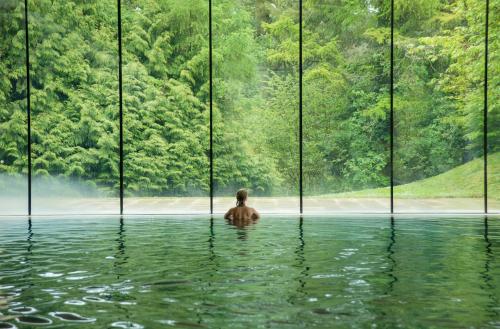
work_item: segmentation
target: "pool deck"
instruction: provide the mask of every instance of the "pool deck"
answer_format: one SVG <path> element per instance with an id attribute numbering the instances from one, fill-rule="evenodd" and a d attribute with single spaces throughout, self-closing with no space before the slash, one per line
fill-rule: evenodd
<path id="1" fill-rule="evenodd" d="M 124 202 L 124 214 L 209 214 L 209 197 L 125 197 Z M 32 213 L 36 215 L 63 214 L 119 214 L 119 198 L 34 198 L 32 206 Z M 323 197 L 303 197 L 304 213 L 389 213 L 390 205 L 388 198 L 345 198 Z M 446 198 L 424 199 L 405 199 L 394 199 L 394 209 L 396 213 L 482 213 L 484 204 L 482 198 Z M 299 214 L 299 197 L 251 197 L 248 204 L 254 207 L 262 213 L 292 214 Z M 26 200 L 1 198 L 0 215 L 25 215 L 21 210 L 26 208 Z M 234 197 L 214 197 L 214 213 L 223 213 L 234 204 Z M 489 210 L 493 213 L 500 213 L 500 200 L 489 200 Z"/>

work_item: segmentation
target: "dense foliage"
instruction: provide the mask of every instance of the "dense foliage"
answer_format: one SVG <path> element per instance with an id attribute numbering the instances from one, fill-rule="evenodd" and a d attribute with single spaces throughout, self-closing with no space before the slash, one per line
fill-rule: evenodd
<path id="1" fill-rule="evenodd" d="M 128 195 L 206 195 L 209 188 L 209 49 L 208 2 L 204 0 L 123 0 L 122 7 L 124 155 L 125 190 Z M 298 194 L 299 164 L 299 37 L 298 2 L 293 0 L 213 0 L 213 101 L 214 181 L 217 196 L 232 192 L 235 188 L 246 187 L 261 195 Z M 304 186 L 307 194 L 332 193 L 389 185 L 390 35 L 390 2 L 378 0 L 303 0 L 303 70 Z M 119 126 L 117 12 L 115 0 L 29 0 L 29 21 L 33 174 L 36 181 L 71 181 L 115 195 L 119 192 Z M 439 174 L 482 155 L 485 6 L 484 0 L 395 0 L 394 43 L 395 173 L 396 183 L 402 184 Z M 24 11 L 24 1 L 0 1 L 0 173 L 14 175 L 27 172 L 26 85 Z M 490 19 L 490 49 L 489 148 L 491 152 L 500 151 L 500 110 L 498 102 L 498 20 Z M 499 1 L 491 1 L 490 12 L 498 11 Z"/>

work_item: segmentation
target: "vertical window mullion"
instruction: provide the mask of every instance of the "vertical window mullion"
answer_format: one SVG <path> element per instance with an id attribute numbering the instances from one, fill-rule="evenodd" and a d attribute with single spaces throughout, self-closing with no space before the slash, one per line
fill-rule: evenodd
<path id="1" fill-rule="evenodd" d="M 390 213 L 393 214 L 394 212 L 394 0 L 391 0 L 390 11 Z"/>
<path id="2" fill-rule="evenodd" d="M 123 146 L 123 101 L 122 78 L 122 33 L 121 10 L 121 0 L 117 0 L 118 29 L 118 56 L 119 64 L 118 62 L 119 96 L 119 166 L 120 202 L 120 215 L 124 214 L 123 213 L 123 209 L 124 187 L 123 180 L 124 182 L 124 177 Z"/>
<path id="3" fill-rule="evenodd" d="M 485 25 L 485 51 L 484 74 L 484 97 L 483 120 L 483 143 L 484 175 L 484 212 L 488 214 L 488 161 L 487 163 L 488 157 L 488 96 L 488 49 L 489 17 L 489 0 L 486 0 Z"/>
<path id="4" fill-rule="evenodd" d="M 32 215 L 32 199 L 31 201 L 32 193 L 32 168 L 31 145 L 31 100 L 30 95 L 31 91 L 30 84 L 30 66 L 29 47 L 28 14 L 28 0 L 24 1 L 25 9 L 24 7 L 25 23 L 25 36 L 26 78 L 27 88 L 26 86 L 27 98 L 27 144 L 28 166 L 28 215 Z"/>

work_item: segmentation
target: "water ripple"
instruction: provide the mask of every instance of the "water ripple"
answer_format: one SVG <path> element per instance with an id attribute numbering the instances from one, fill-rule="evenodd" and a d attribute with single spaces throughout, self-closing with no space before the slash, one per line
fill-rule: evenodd
<path id="1" fill-rule="evenodd" d="M 250 228 L 234 228 L 220 218 L 185 217 L 135 217 L 130 219 L 104 218 L 38 218 L 28 233 L 26 223 L 19 220 L 0 221 L 0 312 L 0 326 L 27 328 L 54 323 L 54 327 L 154 328 L 171 326 L 189 328 L 248 328 L 252 327 L 329 328 L 334 324 L 339 327 L 369 327 L 374 323 L 381 327 L 495 328 L 498 324 L 500 292 L 500 221 L 491 219 L 486 229 L 482 218 L 403 218 L 392 221 L 386 217 L 342 218 L 314 217 L 294 218 L 279 217 L 265 218 Z M 29 314 L 30 307 L 37 308 L 39 313 Z"/>
<path id="2" fill-rule="evenodd" d="M 94 318 L 90 318 L 84 317 L 76 313 L 66 312 L 51 312 L 48 314 L 63 321 L 74 322 L 83 322 L 83 323 L 96 321 L 96 319 Z"/>
<path id="3" fill-rule="evenodd" d="M 145 327 L 141 325 L 136 323 L 131 322 L 119 321 L 111 324 L 111 327 L 115 328 L 132 329 L 142 329 Z"/>
<path id="4" fill-rule="evenodd" d="M 25 306 L 19 306 L 21 307 L 17 307 L 9 309 L 9 312 L 15 314 L 32 314 L 37 312 L 37 309 L 33 307 Z"/>
<path id="5" fill-rule="evenodd" d="M 41 316 L 31 315 L 24 315 L 16 318 L 16 319 L 19 323 L 33 325 L 48 325 L 52 324 L 52 320 L 49 319 Z"/>

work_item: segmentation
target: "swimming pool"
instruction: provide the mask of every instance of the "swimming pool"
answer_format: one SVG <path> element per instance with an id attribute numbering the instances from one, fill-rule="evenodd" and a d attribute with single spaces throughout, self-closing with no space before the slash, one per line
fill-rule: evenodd
<path id="1" fill-rule="evenodd" d="M 30 223 L 26 218 L 0 218 L 0 328 L 33 328 L 32 321 L 53 328 L 234 328 L 437 327 L 442 328 L 467 327 L 500 328 L 500 218 L 451 218 L 369 217 L 264 217 L 256 224 L 241 228 L 229 224 L 219 217 L 181 217 L 33 218 Z"/>

